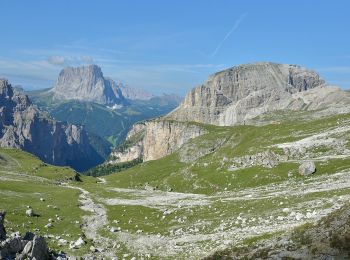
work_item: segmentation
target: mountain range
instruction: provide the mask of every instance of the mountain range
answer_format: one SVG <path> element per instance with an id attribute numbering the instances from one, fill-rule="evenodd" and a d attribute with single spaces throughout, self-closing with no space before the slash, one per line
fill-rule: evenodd
<path id="1" fill-rule="evenodd" d="M 86 130 L 103 138 L 113 146 L 121 143 L 127 132 L 133 123 L 166 114 L 176 107 L 182 99 L 175 95 L 165 94 L 161 96 L 155 96 L 142 89 L 134 88 L 119 82 L 118 83 L 111 79 L 104 76 L 100 67 L 96 65 L 90 65 L 79 67 L 69 67 L 65 68 L 60 72 L 56 83 L 53 88 L 41 90 L 26 92 L 34 103 L 41 109 L 48 112 L 54 118 L 61 121 L 66 121 L 70 123 L 85 126 Z"/>

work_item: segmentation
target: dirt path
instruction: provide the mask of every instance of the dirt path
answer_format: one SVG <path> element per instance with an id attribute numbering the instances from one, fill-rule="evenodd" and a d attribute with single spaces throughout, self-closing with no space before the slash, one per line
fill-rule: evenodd
<path id="1" fill-rule="evenodd" d="M 100 235 L 99 230 L 108 224 L 106 208 L 101 204 L 95 203 L 88 191 L 82 188 L 68 185 L 64 184 L 62 186 L 74 189 L 81 191 L 81 194 L 79 196 L 80 208 L 85 211 L 91 213 L 82 217 L 84 222 L 82 228 L 84 233 L 87 238 L 92 240 L 94 245 L 97 250 L 96 254 L 98 257 L 102 257 L 111 258 L 116 256 L 108 248 L 112 248 L 113 242 L 108 238 Z"/>

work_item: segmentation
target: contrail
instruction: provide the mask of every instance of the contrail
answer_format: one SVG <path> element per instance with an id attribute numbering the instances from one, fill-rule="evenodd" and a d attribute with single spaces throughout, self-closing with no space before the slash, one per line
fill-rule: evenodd
<path id="1" fill-rule="evenodd" d="M 234 26 L 231 29 L 225 36 L 222 41 L 221 41 L 213 52 L 210 56 L 213 57 L 215 56 L 222 46 L 223 44 L 230 36 L 237 28 L 238 30 L 238 28 L 240 24 L 244 19 L 246 17 L 247 13 L 243 13 L 235 22 Z"/>

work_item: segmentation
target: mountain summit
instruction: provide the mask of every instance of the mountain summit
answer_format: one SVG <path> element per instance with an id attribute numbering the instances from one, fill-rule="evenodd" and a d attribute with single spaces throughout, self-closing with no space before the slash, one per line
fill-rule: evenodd
<path id="1" fill-rule="evenodd" d="M 331 106 L 339 106 L 342 104 L 349 104 L 349 96 L 343 91 L 338 88 L 328 87 L 316 72 L 296 65 L 280 64 L 268 62 L 259 62 L 261 63 L 239 65 L 217 73 L 209 77 L 206 83 L 193 89 L 189 92 L 180 106 L 167 117 L 180 121 L 193 121 L 217 125 L 231 125 L 240 124 L 247 120 L 251 119 L 264 113 L 280 110 L 310 110 L 321 109 Z"/>
<path id="2" fill-rule="evenodd" d="M 75 67 L 68 67 L 63 69 L 60 73 L 56 84 L 52 90 L 51 90 L 56 98 L 68 100 L 75 100 L 88 101 L 103 104 L 122 104 L 125 100 L 124 96 L 123 96 L 119 87 L 112 80 L 104 78 L 101 68 L 96 65 L 88 65 L 90 66 Z"/>

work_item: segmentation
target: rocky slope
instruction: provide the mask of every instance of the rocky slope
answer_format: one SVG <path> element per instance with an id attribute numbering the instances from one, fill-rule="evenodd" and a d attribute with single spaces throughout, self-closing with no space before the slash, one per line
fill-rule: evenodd
<path id="1" fill-rule="evenodd" d="M 230 125 L 241 124 L 248 120 L 267 112 L 290 109 L 291 110 L 311 110 L 322 109 L 332 107 L 337 107 L 337 110 L 344 110 L 344 104 L 350 104 L 350 94 L 337 88 L 326 87 L 325 83 L 316 72 L 294 65 L 279 64 L 267 63 L 246 64 L 234 67 L 217 73 L 208 78 L 206 83 L 190 91 L 181 105 L 167 116 L 170 118 L 180 121 L 193 121 L 210 124 L 226 126 Z"/>
<path id="2" fill-rule="evenodd" d="M 296 228 L 292 231 L 281 236 L 277 236 L 247 245 L 233 247 L 223 250 L 203 259 L 207 260 L 218 259 L 306 259 L 348 259 L 350 256 L 350 221 L 349 217 L 350 213 L 349 205 L 348 204 L 337 210 L 336 210 L 313 225 L 309 224 Z"/>
<path id="3" fill-rule="evenodd" d="M 103 159 L 94 149 L 89 143 L 89 139 L 87 133 L 82 128 L 75 125 L 61 123 L 52 119 L 47 115 L 36 108 L 31 102 L 27 96 L 14 90 L 6 79 L 0 79 L 0 147 L 8 147 L 19 148 L 34 154 L 47 163 L 58 165 L 68 165 L 79 171 L 86 169 L 100 163 Z"/>

